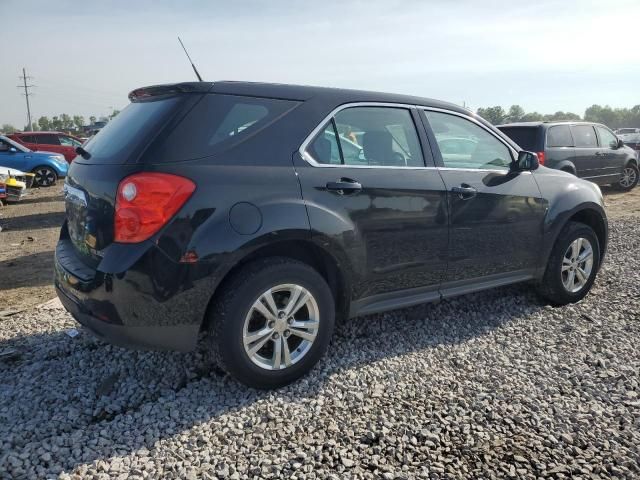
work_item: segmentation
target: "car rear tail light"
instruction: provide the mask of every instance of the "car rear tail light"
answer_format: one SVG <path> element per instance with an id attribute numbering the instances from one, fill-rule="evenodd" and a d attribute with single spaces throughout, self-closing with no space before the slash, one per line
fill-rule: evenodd
<path id="1" fill-rule="evenodd" d="M 116 198 L 114 231 L 114 241 L 124 243 L 137 243 L 148 239 L 167 223 L 191 196 L 195 189 L 195 184 L 189 179 L 175 175 L 160 173 L 138 173 L 125 178 L 119 184 Z"/>
<path id="2" fill-rule="evenodd" d="M 545 163 L 545 153 L 543 152 L 537 152 L 538 160 L 540 165 L 544 165 Z"/>

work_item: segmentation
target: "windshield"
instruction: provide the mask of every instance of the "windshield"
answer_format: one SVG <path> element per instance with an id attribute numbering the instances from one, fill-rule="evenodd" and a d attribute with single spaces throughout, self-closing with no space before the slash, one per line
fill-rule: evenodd
<path id="1" fill-rule="evenodd" d="M 4 136 L 0 136 L 0 139 L 4 142 L 9 144 L 13 147 L 17 149 L 19 151 L 24 153 L 32 151 L 26 147 L 25 146 L 14 141 Z"/>
<path id="2" fill-rule="evenodd" d="M 639 143 L 640 141 L 640 133 L 634 133 L 632 134 L 625 134 L 618 136 L 624 141 L 622 142 L 629 143 L 627 142 L 634 143 Z"/>

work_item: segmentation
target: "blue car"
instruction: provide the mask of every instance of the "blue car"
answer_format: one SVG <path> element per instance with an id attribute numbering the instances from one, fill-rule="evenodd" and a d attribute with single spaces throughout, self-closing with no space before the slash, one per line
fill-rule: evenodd
<path id="1" fill-rule="evenodd" d="M 38 186 L 45 187 L 54 185 L 58 179 L 66 177 L 68 169 L 68 164 L 63 155 L 55 153 L 41 152 L 35 152 L 16 142 L 0 134 L 0 166 L 4 167 L 11 168 L 25 172 L 33 172 L 35 175 L 34 184 Z"/>

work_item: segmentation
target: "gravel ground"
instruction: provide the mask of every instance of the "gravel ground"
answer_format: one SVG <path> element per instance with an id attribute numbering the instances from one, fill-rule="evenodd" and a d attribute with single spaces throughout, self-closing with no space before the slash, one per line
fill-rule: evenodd
<path id="1" fill-rule="evenodd" d="M 608 259 L 590 295 L 577 305 L 553 309 L 540 303 L 527 285 L 505 288 L 412 309 L 361 318 L 340 326 L 326 358 L 305 379 L 275 392 L 257 392 L 207 369 L 202 352 L 179 354 L 128 351 L 102 343 L 83 330 L 74 339 L 64 332 L 77 324 L 54 304 L 0 319 L 0 350 L 15 349 L 19 358 L 0 360 L 0 478 L 326 478 L 595 478 L 640 476 L 640 301 L 640 220 L 630 217 L 613 221 Z"/>

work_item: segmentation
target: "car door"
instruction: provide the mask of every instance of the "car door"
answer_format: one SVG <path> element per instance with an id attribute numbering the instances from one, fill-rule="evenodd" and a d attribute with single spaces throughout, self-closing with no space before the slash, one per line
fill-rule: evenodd
<path id="1" fill-rule="evenodd" d="M 596 127 L 601 155 L 600 159 L 601 163 L 601 179 L 604 184 L 610 184 L 618 181 L 627 160 L 627 154 L 623 149 L 619 148 L 619 144 L 618 139 L 610 130 L 603 126 L 597 125 Z"/>
<path id="2" fill-rule="evenodd" d="M 393 305 L 406 305 L 409 290 L 415 303 L 439 298 L 438 289 L 446 268 L 448 233 L 446 206 L 446 193 L 443 181 L 434 166 L 430 151 L 421 147 L 426 138 L 423 131 L 417 132 L 415 121 L 420 121 L 413 109 L 404 105 L 359 103 L 355 105 L 344 105 L 312 133 L 294 156 L 294 162 L 299 178 L 314 238 L 346 254 L 351 271 L 353 299 L 358 313 L 368 313 L 384 302 L 406 302 Z"/>
<path id="3" fill-rule="evenodd" d="M 23 171 L 29 171 L 28 166 L 28 161 L 31 157 L 29 153 L 22 152 L 9 142 L 0 138 L 0 166 Z"/>
<path id="4" fill-rule="evenodd" d="M 42 151 L 65 154 L 61 146 L 57 134 L 50 134 L 38 134 L 36 137 L 38 143 L 37 146 L 37 151 Z"/>
<path id="5" fill-rule="evenodd" d="M 539 266 L 545 205 L 532 172 L 515 172 L 509 169 L 516 153 L 499 135 L 472 117 L 459 113 L 436 109 L 423 109 L 422 114 L 434 152 L 435 160 L 448 191 L 450 230 L 446 279 L 442 286 L 443 296 L 457 294 L 483 286 L 491 286 L 532 278 Z M 464 153 L 450 153 L 452 139 L 458 139 L 465 147 Z"/>
<path id="6" fill-rule="evenodd" d="M 602 159 L 594 127 L 588 124 L 571 125 L 571 131 L 575 146 L 574 155 L 574 163 L 576 167 L 576 175 L 581 178 L 592 179 L 599 177 L 602 173 Z"/>

